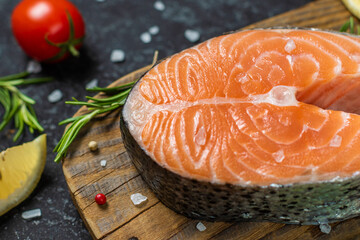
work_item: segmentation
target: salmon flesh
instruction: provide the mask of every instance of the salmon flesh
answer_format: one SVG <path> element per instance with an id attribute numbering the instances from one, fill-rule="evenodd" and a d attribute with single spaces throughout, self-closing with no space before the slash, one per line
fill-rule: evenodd
<path id="1" fill-rule="evenodd" d="M 346 34 L 316 30 L 284 29 L 266 29 L 241 31 L 213 38 L 161 61 L 139 79 L 131 91 L 122 110 L 121 129 L 126 149 L 143 178 L 161 201 L 171 209 L 188 217 L 216 221 L 269 221 L 298 224 L 319 224 L 343 220 L 359 215 L 360 211 L 360 97 L 360 41 L 358 37 Z"/>

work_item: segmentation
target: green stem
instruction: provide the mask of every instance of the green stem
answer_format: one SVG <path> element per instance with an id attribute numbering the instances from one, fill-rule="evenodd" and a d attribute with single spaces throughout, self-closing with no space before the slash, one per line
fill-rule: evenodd
<path id="1" fill-rule="evenodd" d="M 3 77 L 0 77 L 0 81 L 5 81 L 17 79 L 21 79 L 26 77 L 30 74 L 29 73 L 25 71 L 26 72 L 22 72 L 17 74 L 8 75 Z"/>
<path id="2" fill-rule="evenodd" d="M 78 57 L 80 55 L 78 50 L 72 45 L 68 45 L 68 49 L 71 54 L 76 57 Z"/>

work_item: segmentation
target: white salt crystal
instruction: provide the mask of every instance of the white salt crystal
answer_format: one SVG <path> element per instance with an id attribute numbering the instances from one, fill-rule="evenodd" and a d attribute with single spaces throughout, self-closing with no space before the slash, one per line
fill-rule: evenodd
<path id="1" fill-rule="evenodd" d="M 63 96 L 62 92 L 58 89 L 55 90 L 51 93 L 48 95 L 48 101 L 52 103 L 53 103 L 57 102 L 61 100 Z"/>
<path id="2" fill-rule="evenodd" d="M 142 33 L 140 36 L 140 40 L 144 43 L 150 43 L 151 41 L 151 37 L 150 33 L 146 32 Z"/>
<path id="3" fill-rule="evenodd" d="M 242 217 L 246 219 L 248 219 L 252 217 L 250 213 L 242 213 Z"/>
<path id="4" fill-rule="evenodd" d="M 27 67 L 27 72 L 32 73 L 37 73 L 41 72 L 42 68 L 40 63 L 36 61 L 32 60 L 28 62 Z"/>
<path id="5" fill-rule="evenodd" d="M 155 35 L 158 34 L 160 29 L 158 28 L 160 27 L 155 25 L 149 28 L 149 32 L 151 35 Z"/>
<path id="6" fill-rule="evenodd" d="M 123 62 L 125 59 L 125 52 L 123 50 L 119 49 L 116 49 L 112 51 L 111 56 L 110 58 L 112 62 Z"/>
<path id="7" fill-rule="evenodd" d="M 163 2 L 161 1 L 155 1 L 154 4 L 154 8 L 159 11 L 164 11 L 165 10 L 165 6 Z"/>
<path id="8" fill-rule="evenodd" d="M 148 199 L 145 195 L 144 197 L 141 193 L 134 193 L 136 194 L 132 194 L 130 197 L 132 201 L 135 206 L 139 206 L 139 207 L 146 203 Z"/>
<path id="9" fill-rule="evenodd" d="M 200 38 L 200 34 L 199 32 L 195 30 L 187 29 L 184 34 L 185 38 L 191 42 L 197 42 Z"/>
<path id="10" fill-rule="evenodd" d="M 272 154 L 272 155 L 276 162 L 281 163 L 284 159 L 285 157 L 284 152 L 282 149 L 278 151 Z"/>
<path id="11" fill-rule="evenodd" d="M 104 167 L 106 166 L 107 162 L 106 160 L 101 160 L 100 163 L 101 166 Z"/>
<path id="12" fill-rule="evenodd" d="M 201 222 L 198 222 L 196 226 L 197 229 L 201 232 L 205 231 L 206 230 L 206 226 Z"/>
<path id="13" fill-rule="evenodd" d="M 98 86 L 98 79 L 95 79 L 91 80 L 88 84 L 87 82 L 86 88 L 89 89 L 93 88 Z"/>
<path id="14" fill-rule="evenodd" d="M 331 226 L 328 224 L 320 224 L 319 227 L 321 231 L 322 232 L 326 234 L 329 234 L 331 231 Z"/>
<path id="15" fill-rule="evenodd" d="M 271 184 L 270 183 L 270 187 L 278 188 L 282 186 L 278 184 L 273 184 L 275 183 Z"/>
<path id="16" fill-rule="evenodd" d="M 331 146 L 329 147 L 338 147 L 340 146 L 342 141 L 342 137 L 338 135 L 335 135 L 331 140 L 329 145 Z"/>
<path id="17" fill-rule="evenodd" d="M 32 210 L 26 211 L 21 214 L 23 215 L 21 215 L 23 219 L 27 220 L 39 217 L 41 216 L 41 210 L 39 209 L 34 209 Z"/>
<path id="18" fill-rule="evenodd" d="M 291 39 L 289 39 L 286 44 L 285 47 L 285 51 L 289 53 L 296 48 L 295 42 Z"/>

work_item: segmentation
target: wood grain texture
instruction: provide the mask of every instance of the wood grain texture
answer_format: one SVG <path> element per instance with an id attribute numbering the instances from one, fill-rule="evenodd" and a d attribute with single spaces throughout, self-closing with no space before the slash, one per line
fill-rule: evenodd
<path id="1" fill-rule="evenodd" d="M 203 222 L 207 229 L 201 233 L 195 228 L 198 221 L 190 219 L 175 213 L 159 202 L 140 177 L 124 149 L 119 128 L 119 109 L 107 115 L 99 117 L 89 123 L 80 133 L 69 150 L 68 155 L 63 162 L 63 170 L 73 201 L 76 206 L 88 229 L 94 239 L 128 239 L 132 237 L 136 237 L 141 240 L 146 239 L 211 239 L 215 240 L 228 239 L 347 239 L 360 239 L 360 218 L 351 219 L 343 222 L 331 224 L 333 230 L 328 235 L 321 232 L 317 226 L 302 226 L 263 222 L 258 223 L 250 222 L 239 223 Z M 244 29 L 255 28 L 264 28 L 277 26 L 308 27 L 337 30 L 351 16 L 339 0 L 317 0 L 303 7 L 248 26 Z M 123 77 L 113 83 L 110 87 L 137 79 L 150 68 L 147 66 Z M 139 192 L 148 197 L 148 202 L 140 208 L 134 206 L 130 199 L 131 194 Z M 94 196 L 100 192 L 105 193 L 109 202 L 104 206 L 99 206 L 94 201 Z M 97 141 L 99 145 L 98 151 L 92 153 L 88 148 L 88 143 L 93 140 Z M 106 167 L 101 167 L 100 163 L 103 159 L 108 161 Z M 82 107 L 75 115 L 79 115 L 87 111 Z"/>

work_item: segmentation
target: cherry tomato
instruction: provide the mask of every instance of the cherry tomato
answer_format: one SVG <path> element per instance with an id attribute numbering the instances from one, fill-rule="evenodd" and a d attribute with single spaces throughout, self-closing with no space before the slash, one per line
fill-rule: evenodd
<path id="1" fill-rule="evenodd" d="M 14 35 L 17 41 L 26 54 L 38 61 L 58 62 L 66 58 L 69 54 L 78 55 L 78 50 L 82 44 L 82 41 L 85 35 L 85 25 L 82 16 L 76 7 L 70 2 L 66 0 L 23 0 L 17 5 L 12 14 L 11 22 Z"/>

